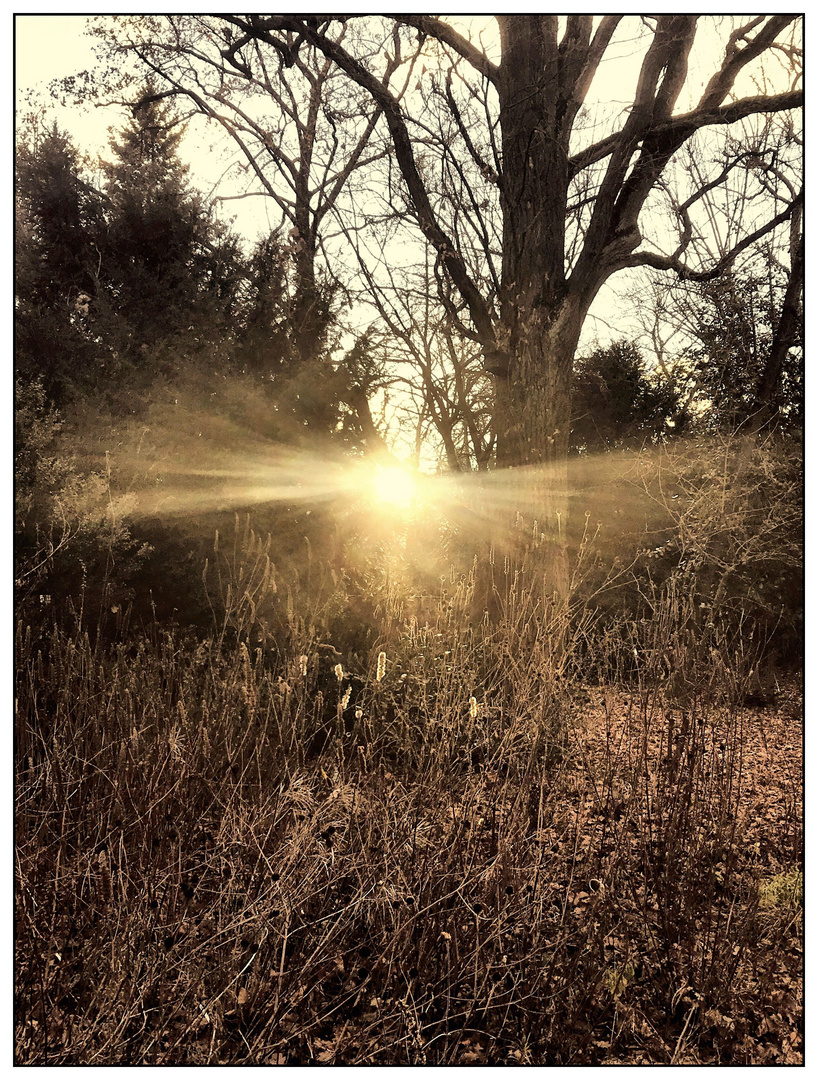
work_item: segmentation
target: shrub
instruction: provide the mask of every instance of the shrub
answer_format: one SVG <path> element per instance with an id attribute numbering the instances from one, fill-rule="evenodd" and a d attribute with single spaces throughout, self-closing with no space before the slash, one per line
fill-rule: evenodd
<path id="1" fill-rule="evenodd" d="M 650 606 L 665 582 L 691 601 L 692 626 L 705 639 L 717 624 L 765 653 L 775 649 L 783 658 L 798 662 L 802 637 L 802 530 L 803 526 L 802 449 L 797 440 L 772 436 L 760 440 L 738 436 L 696 440 L 671 445 L 662 453 L 655 471 L 644 479 L 649 497 L 668 514 L 672 530 L 662 546 L 643 553 L 637 573 L 642 576 L 641 589 Z"/>
<path id="2" fill-rule="evenodd" d="M 41 381 L 16 384 L 15 439 L 15 579 L 18 605 L 25 618 L 38 620 L 44 611 L 61 607 L 63 601 L 71 601 L 75 608 L 84 608 L 92 618 L 98 618 L 106 607 L 120 608 L 129 600 L 128 579 L 149 549 L 133 540 L 127 518 L 137 502 L 131 493 L 115 494 L 105 473 L 83 471 L 60 437 L 64 425 L 60 414 L 47 403 Z"/>

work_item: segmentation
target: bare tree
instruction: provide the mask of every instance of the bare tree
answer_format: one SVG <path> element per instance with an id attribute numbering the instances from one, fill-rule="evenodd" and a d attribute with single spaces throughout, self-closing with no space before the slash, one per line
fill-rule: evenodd
<path id="1" fill-rule="evenodd" d="M 803 195 L 800 176 L 802 143 L 789 115 L 747 117 L 739 133 L 718 148 L 719 171 L 714 181 L 705 182 L 709 149 L 702 140 L 690 139 L 673 175 L 661 188 L 677 227 L 674 243 L 696 253 L 696 261 L 706 269 L 669 276 L 648 266 L 631 287 L 627 297 L 665 376 L 685 386 L 688 404 L 703 394 L 703 405 L 719 404 L 707 396 L 720 382 L 719 370 L 731 366 L 734 402 L 731 416 L 746 429 L 748 419 L 755 430 L 776 419 L 782 398 L 792 394 L 792 387 L 785 388 L 787 357 L 796 342 L 803 281 Z M 771 206 L 789 209 L 789 218 L 757 240 L 759 213 Z"/>
<path id="2" fill-rule="evenodd" d="M 499 459 L 502 464 L 561 460 L 566 450 L 571 364 L 585 317 L 601 285 L 616 271 L 645 264 L 683 274 L 720 271 L 735 257 L 735 249 L 705 271 L 685 264 L 685 247 L 666 255 L 643 244 L 642 230 L 650 224 L 641 215 L 672 158 L 698 129 L 723 127 L 750 115 L 797 108 L 803 100 L 799 89 L 730 99 L 739 78 L 751 62 L 776 46 L 797 20 L 794 16 L 753 17 L 725 34 L 723 59 L 692 109 L 677 113 L 700 18 L 680 14 L 640 20 L 606 16 L 595 27 L 592 16 L 568 16 L 562 29 L 558 16 L 498 16 L 502 52 L 499 64 L 442 19 L 429 16 L 399 16 L 393 21 L 437 42 L 447 53 L 460 57 L 496 94 L 497 179 L 502 213 L 502 277 L 498 302 L 492 305 L 469 270 L 467 258 L 441 224 L 441 214 L 417 164 L 418 141 L 412 137 L 407 98 L 402 104 L 373 69 L 339 39 L 346 17 L 257 16 L 232 20 L 245 38 L 282 50 L 287 35 L 296 35 L 335 63 L 381 107 L 415 216 L 463 300 L 468 320 L 465 328 L 481 341 L 487 367 L 497 378 Z M 618 31 L 639 32 L 645 44 L 634 99 L 613 132 L 575 151 L 572 144 L 577 116 L 600 65 Z M 596 174 L 588 191 L 581 243 L 576 244 L 572 266 L 565 263 L 568 216 L 578 179 L 592 169 Z M 792 212 L 792 203 L 760 224 L 747 241 L 758 239 Z M 478 161 L 479 150 L 460 134 L 467 153 Z"/>
<path id="3" fill-rule="evenodd" d="M 728 267 L 740 251 L 789 218 L 798 198 L 768 203 L 751 232 L 707 266 L 686 240 L 665 252 L 656 196 L 672 161 L 697 132 L 707 129 L 723 139 L 742 118 L 797 109 L 803 103 L 795 69 L 801 24 L 797 16 L 758 16 L 729 20 L 683 15 L 649 17 L 524 15 L 498 17 L 500 60 L 442 18 L 420 15 L 384 17 L 262 15 L 210 17 L 195 21 L 222 39 L 216 71 L 225 84 L 216 91 L 223 115 L 229 110 L 235 83 L 251 84 L 283 108 L 293 109 L 282 88 L 306 51 L 322 57 L 369 97 L 368 126 L 383 117 L 403 184 L 404 202 L 457 294 L 459 329 L 480 343 L 486 368 L 495 378 L 498 464 L 562 461 L 567 450 L 571 365 L 586 315 L 601 286 L 617 271 L 646 265 L 685 276 L 715 275 Z M 628 41 L 639 70 L 631 102 L 601 134 L 583 120 L 582 110 L 603 63 Z M 722 53 L 701 93 L 693 93 L 688 67 L 699 37 L 722 40 Z M 478 193 L 469 194 L 470 176 L 478 173 L 496 188 L 501 220 L 499 253 Z M 766 59 L 781 54 L 787 88 L 746 92 L 748 77 Z M 435 106 L 448 108 L 449 127 L 430 131 L 422 90 L 425 84 L 436 87 Z M 729 191 L 728 175 L 716 162 L 701 179 L 699 191 L 719 186 Z M 349 171 L 340 168 L 326 189 L 336 202 Z M 304 147 L 322 111 L 317 101 L 306 121 Z M 444 145 L 437 169 L 424 168 L 423 157 Z M 215 110 L 212 91 L 201 88 L 199 108 Z M 137 46 L 143 60 L 159 68 L 156 51 Z M 295 223 L 308 249 L 316 229 Z M 335 134 L 347 129 L 352 120 L 340 115 L 333 119 Z M 254 156 L 253 165 L 262 184 L 269 168 Z M 421 91 L 407 94 L 408 80 L 420 79 Z M 451 197 L 454 180 L 461 184 L 456 206 Z M 200 64 L 206 57 L 184 44 Z M 692 192 L 682 213 L 698 200 Z"/>
<path id="4" fill-rule="evenodd" d="M 492 394 L 480 360 L 479 347 L 455 334 L 445 308 L 452 303 L 444 294 L 444 305 L 440 304 L 438 293 L 445 283 L 434 278 L 434 260 L 427 245 L 418 252 L 421 261 L 412 267 L 391 267 L 386 251 L 389 233 L 381 237 L 377 255 L 382 271 L 377 277 L 371 260 L 373 235 L 371 230 L 365 248 L 360 235 L 340 224 L 356 258 L 364 287 L 358 299 L 374 307 L 389 343 L 388 364 L 394 373 L 389 383 L 403 388 L 402 411 L 414 428 L 416 444 L 428 423 L 439 441 L 449 471 L 486 470 L 493 453 L 493 440 L 490 431 Z M 421 448 L 416 445 L 415 456 L 420 458 Z"/>

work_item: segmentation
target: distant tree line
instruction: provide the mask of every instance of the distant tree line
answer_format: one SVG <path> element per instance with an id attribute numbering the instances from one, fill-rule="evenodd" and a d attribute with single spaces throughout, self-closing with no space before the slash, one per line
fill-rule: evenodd
<path id="1" fill-rule="evenodd" d="M 314 437 L 339 437 L 358 447 L 378 438 L 368 407 L 370 384 L 377 374 L 365 334 L 330 363 L 337 288 L 330 282 L 317 281 L 312 294 L 310 347 L 306 350 L 294 310 L 297 302 L 292 286 L 299 239 L 273 231 L 247 250 L 239 237 L 215 215 L 214 206 L 193 189 L 178 150 L 184 129 L 172 107 L 146 87 L 128 125 L 111 141 L 109 158 L 93 169 L 58 126 L 21 131 L 18 143 L 16 199 L 16 375 L 25 383 L 39 380 L 49 401 L 58 406 L 85 394 L 101 399 L 114 414 L 131 415 L 143 407 L 162 380 L 172 380 L 198 364 L 217 374 L 242 373 L 256 377 L 260 391 L 273 399 L 266 436 L 292 442 L 308 431 Z"/>

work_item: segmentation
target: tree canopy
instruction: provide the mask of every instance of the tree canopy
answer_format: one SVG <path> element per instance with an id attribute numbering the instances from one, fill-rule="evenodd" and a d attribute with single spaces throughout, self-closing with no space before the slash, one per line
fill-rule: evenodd
<path id="1" fill-rule="evenodd" d="M 385 260 L 409 227 L 433 250 L 439 301 L 452 331 L 477 343 L 494 384 L 494 433 L 498 465 L 561 459 L 568 448 L 571 368 L 585 319 L 601 287 L 618 271 L 645 266 L 694 281 L 711 281 L 730 268 L 738 256 L 788 221 L 802 201 L 799 177 L 800 147 L 795 126 L 774 144 L 763 138 L 763 119 L 800 109 L 800 20 L 795 16 L 496 16 L 496 36 L 477 37 L 436 16 L 284 16 L 176 16 L 101 20 L 99 28 L 112 60 L 127 53 L 146 66 L 162 86 L 226 129 L 238 143 L 260 189 L 279 204 L 297 239 L 303 311 L 311 311 L 315 261 L 339 269 L 339 234 L 361 247 L 363 234 L 393 237 L 380 247 Z M 699 239 L 711 229 L 704 198 L 714 191 L 753 210 L 727 246 L 706 258 Z M 636 77 L 627 107 L 616 110 L 598 103 L 593 88 L 625 49 Z M 695 136 L 707 132 L 709 141 L 697 171 L 681 174 L 675 163 Z M 389 275 L 382 265 L 372 276 L 379 288 Z"/>

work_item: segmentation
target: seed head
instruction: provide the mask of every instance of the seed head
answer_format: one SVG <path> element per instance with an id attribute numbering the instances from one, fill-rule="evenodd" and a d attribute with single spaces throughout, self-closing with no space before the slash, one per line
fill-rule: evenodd
<path id="1" fill-rule="evenodd" d="M 379 683 L 383 679 L 386 669 L 386 653 L 382 650 L 378 656 L 377 664 L 376 679 Z"/>
<path id="2" fill-rule="evenodd" d="M 112 897 L 112 883 L 107 854 L 104 849 L 98 853 L 97 862 L 100 875 L 102 895 L 106 901 L 110 901 Z"/>
<path id="3" fill-rule="evenodd" d="M 334 670 L 335 676 L 339 682 L 343 680 L 344 676 L 343 666 L 340 663 L 335 665 Z"/>
<path id="4" fill-rule="evenodd" d="M 469 715 L 472 720 L 476 719 L 478 715 L 479 710 L 479 706 L 476 698 L 472 696 L 469 700 Z"/>

